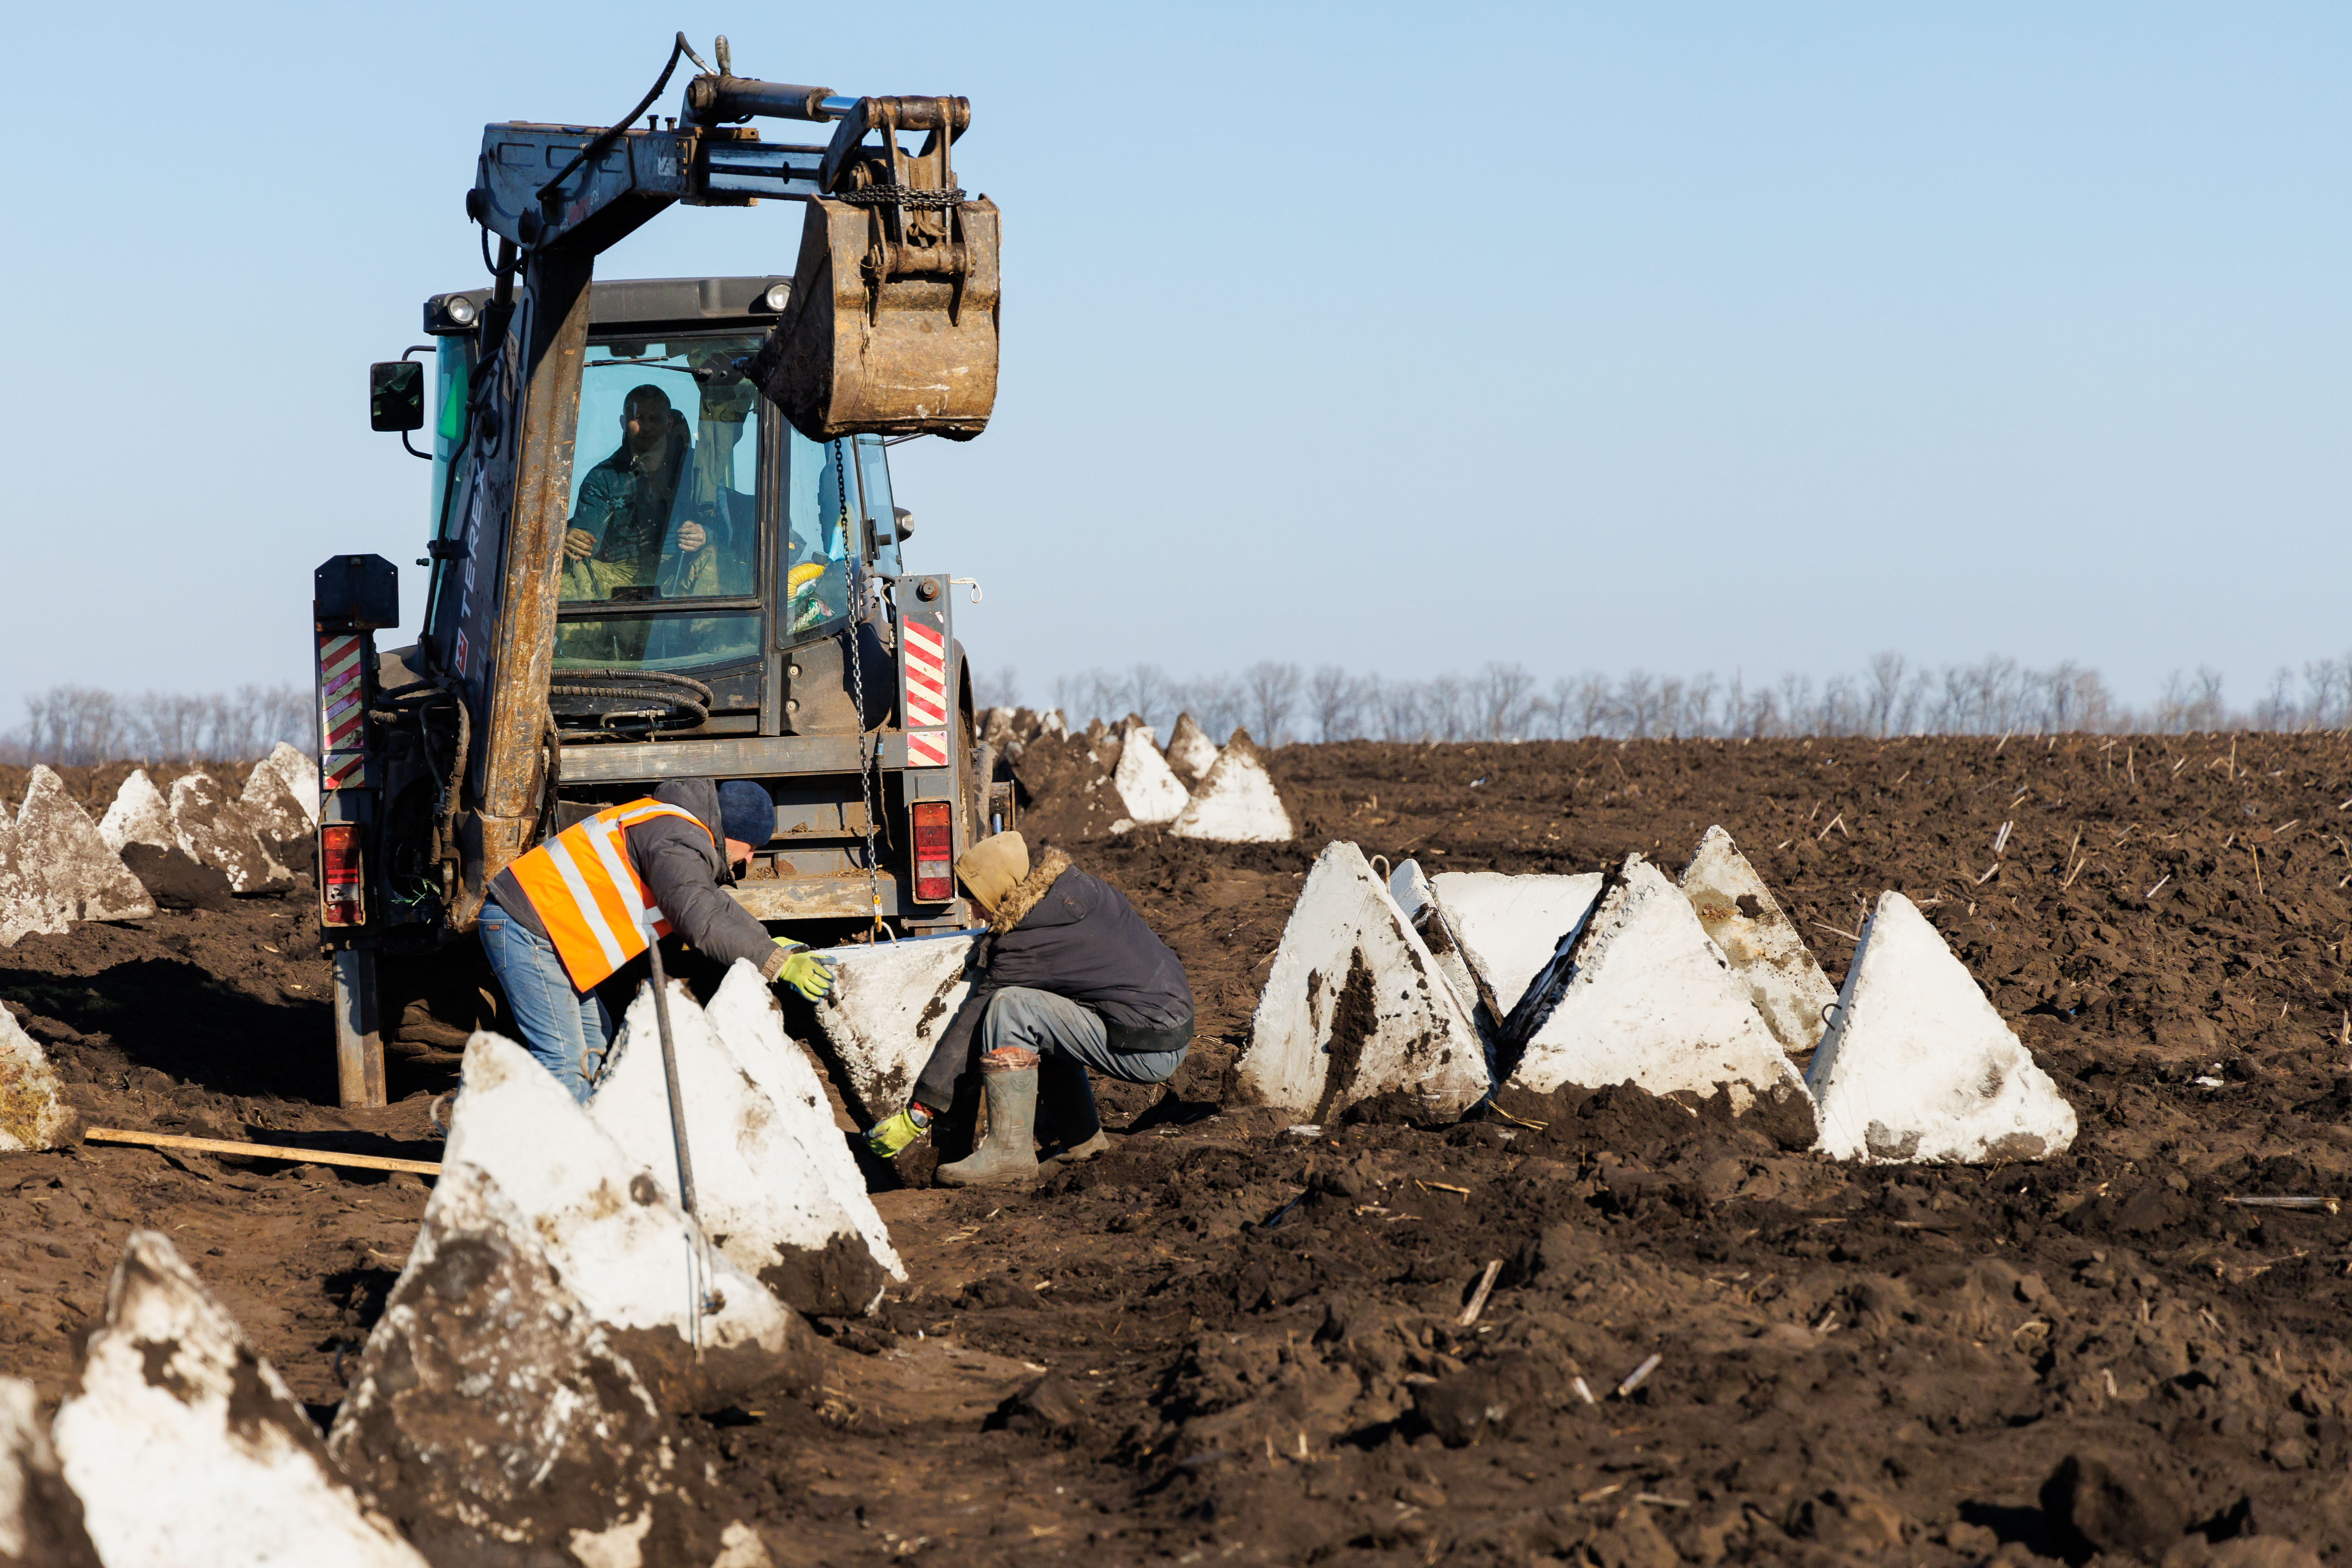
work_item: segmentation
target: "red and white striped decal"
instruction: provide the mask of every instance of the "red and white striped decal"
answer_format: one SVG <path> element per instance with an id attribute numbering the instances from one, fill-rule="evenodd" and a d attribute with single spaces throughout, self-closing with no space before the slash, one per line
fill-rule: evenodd
<path id="1" fill-rule="evenodd" d="M 942 726 L 948 722 L 944 637 L 939 628 L 909 616 L 903 624 L 902 656 L 905 672 L 905 725 L 910 730 L 918 727 Z"/>
<path id="2" fill-rule="evenodd" d="M 908 767 L 936 767 L 948 765 L 950 759 L 946 730 L 908 731 Z"/>
<path id="3" fill-rule="evenodd" d="M 364 716 L 364 657 L 368 638 L 356 634 L 320 634 L 318 639 L 319 693 L 322 786 L 331 791 L 358 783 L 362 774 Z"/>

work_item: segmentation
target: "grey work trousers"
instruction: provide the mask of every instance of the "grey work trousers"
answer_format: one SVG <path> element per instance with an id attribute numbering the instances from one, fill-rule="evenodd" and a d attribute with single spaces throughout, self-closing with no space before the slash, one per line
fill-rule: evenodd
<path id="1" fill-rule="evenodd" d="M 1189 1052 L 1189 1044 L 1168 1050 L 1128 1051 L 1113 1048 L 1106 1022 L 1090 1007 L 1047 991 L 1025 987 L 1006 987 L 989 997 L 976 1043 L 982 1054 L 1010 1045 L 1036 1052 L 1050 1078 L 1066 1078 L 1071 1068 L 1089 1069 L 1125 1081 L 1140 1084 L 1164 1083 L 1174 1074 Z M 944 1061 L 935 1055 L 916 1088 L 915 1098 L 934 1110 L 943 1109 L 952 1098 L 955 1082 L 969 1063 Z"/>

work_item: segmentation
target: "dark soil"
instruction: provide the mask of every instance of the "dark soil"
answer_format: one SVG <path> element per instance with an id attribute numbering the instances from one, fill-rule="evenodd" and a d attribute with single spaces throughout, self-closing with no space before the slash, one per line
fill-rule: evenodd
<path id="1" fill-rule="evenodd" d="M 2352 1051 L 2347 1045 L 2352 754 L 2340 736 L 2172 740 L 1289 747 L 1267 760 L 1303 827 L 1296 846 L 1212 848 L 1144 833 L 1066 844 L 1129 895 L 1185 959 L 1201 1012 L 1197 1047 L 1171 1093 L 1107 1089 L 1112 1152 L 1030 1191 L 891 1190 L 878 1197 L 914 1278 L 873 1320 L 826 1322 L 828 1369 L 814 1402 L 778 1396 L 709 1423 L 724 1488 L 753 1501 L 776 1561 L 1601 1563 L 2122 1563 L 2256 1535 L 2349 1556 L 2352 1215 L 2231 1204 L 2242 1196 L 2352 1197 Z M 1505 1099 L 1491 1121 L 1421 1130 L 1364 1107 L 1310 1138 L 1218 1101 L 1293 898 L 1315 851 L 1332 837 L 1435 869 L 1589 870 L 1642 850 L 1674 873 L 1711 822 L 1732 831 L 1838 979 L 1864 906 L 1890 886 L 1922 904 L 2078 1109 L 2083 1134 L 2062 1160 L 1989 1170 L 1839 1167 L 1780 1149 L 1754 1121 L 1620 1089 Z M 425 1153 L 431 1096 L 448 1083 L 410 1064 L 387 1112 L 335 1111 L 326 1017 L 307 893 L 26 942 L 0 954 L 0 994 L 52 1047 L 91 1120 Z M 0 1158 L 0 1363 L 59 1394 L 126 1230 L 165 1229 L 319 1415 L 338 1397 L 337 1351 L 365 1333 L 422 1212 L 422 1185 L 97 1147 Z M 1496 1283 L 1474 1323 L 1464 1310 L 1491 1264 Z"/>

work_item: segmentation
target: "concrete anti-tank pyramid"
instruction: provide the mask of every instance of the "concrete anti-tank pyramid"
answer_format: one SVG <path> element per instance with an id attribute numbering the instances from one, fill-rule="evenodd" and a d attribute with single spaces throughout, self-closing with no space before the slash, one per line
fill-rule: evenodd
<path id="1" fill-rule="evenodd" d="M 1820 1106 L 1821 1148 L 1835 1157 L 1879 1163 L 1991 1163 L 2047 1158 L 2069 1149 L 2078 1128 L 2073 1109 L 1986 998 L 1977 983 L 1927 918 L 1903 894 L 1884 892 L 1864 927 L 1829 1029 L 1812 1060 L 1807 1079 Z"/>
<path id="2" fill-rule="evenodd" d="M 16 815 L 14 837 L 16 863 L 27 884 L 54 908 L 58 920 L 69 922 L 144 919 L 156 913 L 156 905 L 54 772 L 44 764 L 31 770 L 26 795 Z"/>
<path id="3" fill-rule="evenodd" d="M 330 1459 L 309 1417 L 272 1366 L 259 1356 L 160 1232 L 133 1231 L 110 1284 L 103 1321 L 89 1339 L 79 1390 L 64 1402 L 53 1428 L 63 1477 L 82 1503 L 85 1529 L 108 1564 L 250 1565 L 254 1568 L 425 1568 L 425 1559 L 366 1511 Z"/>
<path id="4" fill-rule="evenodd" d="M 1130 725 L 1125 732 L 1113 781 L 1127 816 L 1132 824 L 1157 825 L 1174 821 L 1189 803 L 1191 797 L 1158 749 L 1152 726 L 1138 722 Z"/>
<path id="5" fill-rule="evenodd" d="M 13 820 L 0 808 L 0 947 L 9 947 L 28 934 L 63 935 L 70 926 L 43 889 L 37 876 L 29 874 L 20 862 Z"/>
<path id="6" fill-rule="evenodd" d="M 277 889 L 290 884 L 291 872 L 268 854 L 247 812 L 207 775 L 197 772 L 175 780 L 170 796 L 173 826 L 176 844 L 197 863 L 224 872 L 236 894 L 251 894 Z"/>
<path id="7" fill-rule="evenodd" d="M 1175 777 L 1189 789 L 1196 787 L 1213 768 L 1220 753 L 1219 750 L 1189 712 L 1182 712 L 1175 721 L 1166 752 L 1166 760 Z"/>
<path id="8" fill-rule="evenodd" d="M 27 1568 L 101 1568 L 100 1560 L 85 1529 L 80 1502 L 64 1480 L 55 1452 L 39 1417 L 39 1398 L 34 1384 L 14 1377 L 0 1377 L 0 1564 Z"/>
<path id="9" fill-rule="evenodd" d="M 814 1009 L 818 1024 L 844 1076 L 840 1086 L 855 1117 L 868 1127 L 903 1109 L 940 1037 L 970 992 L 964 971 L 978 938 L 971 933 L 828 950 L 825 956 L 835 962 L 835 988 Z"/>
<path id="10" fill-rule="evenodd" d="M 294 803 L 301 816 L 300 823 L 287 825 L 303 832 L 317 826 L 321 809 L 321 793 L 318 763 L 292 745 L 281 741 L 254 767 L 246 783 L 242 797 L 248 806 L 274 811 L 276 800 L 281 794 Z"/>
<path id="11" fill-rule="evenodd" d="M 371 1335 L 329 1436 L 329 1452 L 372 1505 L 398 1522 L 438 1562 L 509 1562 L 498 1546 L 551 1551 L 550 1562 L 592 1561 L 579 1545 L 653 1533 L 651 1514 L 696 1516 L 693 1498 L 679 1495 L 695 1479 L 678 1472 L 667 1422 L 643 1380 L 557 1273 L 530 1221 L 478 1165 L 453 1161 L 437 1181 L 415 1246 Z"/>
<path id="12" fill-rule="evenodd" d="M 1388 893 L 1431 952 L 1433 960 L 1464 1013 L 1480 1028 L 1482 1041 L 1486 1041 L 1495 1017 L 1480 1014 L 1483 999 L 1475 979 L 1452 926 L 1440 909 L 1428 879 L 1416 860 L 1407 859 L 1397 864 L 1387 884 Z"/>
<path id="13" fill-rule="evenodd" d="M 732 967 L 709 1005 L 709 1016 L 738 1064 L 780 1110 L 804 1151 L 810 1168 L 849 1228 L 861 1237 L 869 1253 L 893 1280 L 905 1280 L 903 1266 L 842 1131 L 835 1124 L 832 1104 L 817 1066 L 805 1048 L 787 1033 L 776 994 L 750 964 L 740 962 Z M 819 1201 L 812 1191 L 804 1200 L 814 1205 Z"/>
<path id="14" fill-rule="evenodd" d="M 1318 857 L 1293 909 L 1253 1021 L 1251 1040 L 1236 1067 L 1242 1085 L 1262 1101 L 1319 1122 L 1360 1100 L 1391 1089 L 1415 1097 L 1434 1115 L 1456 1113 L 1483 1098 L 1488 1087 L 1484 1050 L 1475 1027 L 1442 976 L 1428 949 L 1352 843 L 1333 842 Z"/>
<path id="15" fill-rule="evenodd" d="M 1768 1027 L 1787 1051 L 1802 1055 L 1816 1047 L 1826 1026 L 1825 1010 L 1837 994 L 1797 931 L 1725 828 L 1709 827 L 1679 882 L 1708 935 L 1726 956 Z"/>
<path id="16" fill-rule="evenodd" d="M 1506 1029 L 1510 1043 L 1523 1042 L 1509 1082 L 1539 1093 L 1570 1083 L 1591 1089 L 1628 1082 L 1659 1095 L 1684 1090 L 1704 1095 L 1727 1087 L 1735 1110 L 1745 1110 L 1759 1098 L 1809 1110 L 1803 1084 L 1747 998 L 1722 954 L 1707 938 L 1688 901 L 1656 868 L 1637 854 L 1629 857 L 1588 918 L 1580 935 L 1521 1000 Z"/>
<path id="17" fill-rule="evenodd" d="M 98 828 L 108 847 L 120 853 L 127 844 L 140 843 L 160 850 L 176 847 L 168 803 L 143 769 L 137 769 L 125 778 Z"/>
<path id="18" fill-rule="evenodd" d="M 1462 942 L 1475 980 L 1498 1018 L 1507 1017 L 1562 944 L 1575 938 L 1601 894 L 1605 879 L 1599 873 L 1507 875 L 1488 872 L 1444 872 L 1432 879 L 1432 892 Z"/>
<path id="19" fill-rule="evenodd" d="M 1171 836 L 1216 842 L 1287 842 L 1295 836 L 1292 822 L 1246 731 L 1237 730 L 1169 830 Z"/>
<path id="20" fill-rule="evenodd" d="M 559 1274 L 668 1409 L 710 1410 L 771 1380 L 806 1376 L 814 1352 L 814 1335 L 797 1315 L 711 1246 L 669 1197 L 522 1047 L 500 1036 L 478 1031 L 468 1043 L 444 1160 L 478 1164 L 533 1222 Z M 716 1300 L 717 1312 L 703 1311 L 706 1300 Z"/>
<path id="21" fill-rule="evenodd" d="M 63 1147 L 77 1138 L 78 1117 L 63 1100 L 63 1084 L 38 1043 L 31 1038 L 6 1008 L 0 1008 L 0 1152 L 26 1152 Z"/>
<path id="22" fill-rule="evenodd" d="M 696 1184 L 698 1217 L 731 1261 L 799 1311 L 835 1316 L 861 1314 L 876 1304 L 893 1273 L 843 1210 L 815 1164 L 811 1145 L 820 1134 L 840 1147 L 829 1113 L 815 1122 L 806 1102 L 778 1103 L 756 1083 L 685 986 L 673 980 L 668 1012 Z M 677 1197 L 676 1155 L 653 990 L 647 984 L 631 1005 L 596 1086 L 589 1114 L 667 1198 Z M 759 981 L 747 963 L 734 967 Z"/>

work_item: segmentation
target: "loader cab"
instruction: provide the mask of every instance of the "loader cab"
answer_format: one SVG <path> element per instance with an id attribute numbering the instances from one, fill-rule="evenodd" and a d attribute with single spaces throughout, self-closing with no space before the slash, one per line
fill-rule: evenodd
<path id="1" fill-rule="evenodd" d="M 898 575 L 901 552 L 884 438 L 868 435 L 819 444 L 795 431 L 744 375 L 783 302 L 783 279 L 742 279 L 599 281 L 592 286 L 589 342 L 581 370 L 566 528 L 560 553 L 551 705 L 567 740 L 646 739 L 644 696 L 604 696 L 627 678 L 678 677 L 709 689 L 699 722 L 672 713 L 659 726 L 664 737 L 790 733 L 811 727 L 791 689 L 795 650 L 835 640 L 851 618 L 853 595 L 869 574 Z M 463 441 L 474 337 L 455 331 L 440 337 L 435 437 L 435 537 L 426 633 L 454 646 L 470 549 L 462 544 L 465 475 L 447 471 Z M 449 300 L 472 300 L 453 315 L 478 321 L 486 296 L 442 296 L 427 305 L 427 321 L 450 319 Z"/>

